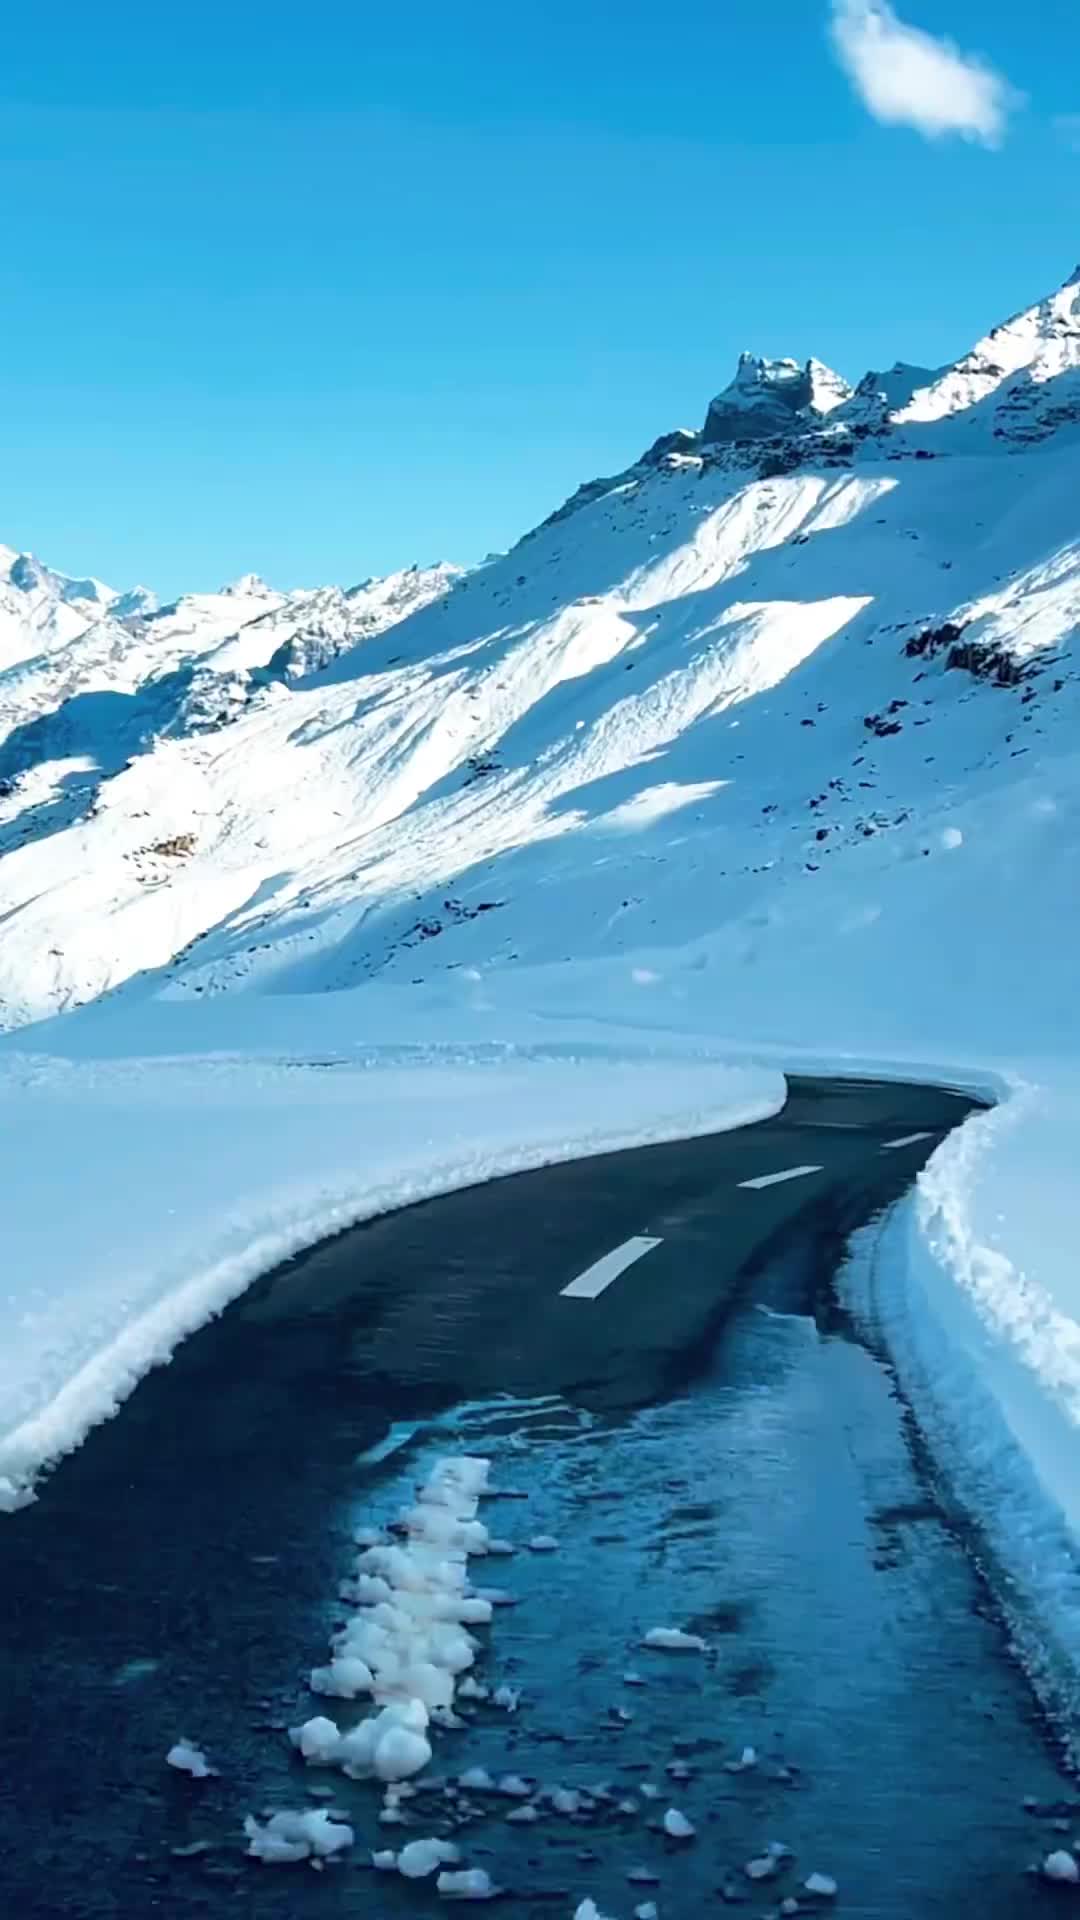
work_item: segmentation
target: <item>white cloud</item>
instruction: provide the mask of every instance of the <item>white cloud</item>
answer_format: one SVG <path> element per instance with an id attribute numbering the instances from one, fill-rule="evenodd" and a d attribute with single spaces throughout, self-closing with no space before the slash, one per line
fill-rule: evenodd
<path id="1" fill-rule="evenodd" d="M 999 144 L 1010 112 L 1022 99 L 1004 78 L 977 57 L 902 21 L 883 0 L 832 0 L 830 35 L 836 56 L 869 113 L 884 123 L 911 126 L 930 140 L 952 134 L 990 146 Z"/>

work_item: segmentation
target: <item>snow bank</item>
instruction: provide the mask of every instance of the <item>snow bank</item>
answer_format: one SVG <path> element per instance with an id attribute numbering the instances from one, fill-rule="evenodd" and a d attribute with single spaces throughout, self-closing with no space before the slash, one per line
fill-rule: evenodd
<path id="1" fill-rule="evenodd" d="M 1075 1749 L 1080 1716 L 1080 1306 L 1080 1270 L 1076 1265 L 1076 1170 L 1080 1153 L 1080 1097 L 1066 1084 L 1018 1084 L 1010 1097 L 990 1112 L 974 1116 L 944 1143 L 881 1231 L 868 1227 L 856 1240 L 844 1283 L 853 1307 L 882 1330 L 904 1385 L 960 1497 L 983 1532 L 986 1551 L 998 1562 L 1013 1635 L 1043 1695 L 1070 1728 Z"/>
<path id="2" fill-rule="evenodd" d="M 196 1043 L 190 1054 L 156 1055 L 149 1019 L 146 1052 L 113 1056 L 110 1022 L 58 1022 L 34 1030 L 42 1051 L 31 1054 L 0 1042 L 0 1127 L 5 1139 L 5 1273 L 0 1289 L 5 1335 L 0 1350 L 0 1509 L 24 1503 L 39 1467 L 77 1445 L 91 1426 L 112 1413 L 145 1372 L 274 1263 L 363 1217 L 497 1175 L 612 1149 L 736 1126 L 779 1110 L 786 1091 L 779 1071 L 694 1059 L 673 1044 L 652 1058 L 642 1050 L 481 1047 L 472 1042 L 434 1047 L 359 1046 L 349 1033 L 356 995 L 329 998 L 339 1045 L 319 1059 L 273 1052 L 275 1003 L 260 1002 L 262 1051 L 233 1057 L 198 1052 L 202 1009 L 168 1028 L 173 1046 L 181 1029 Z M 138 1047 L 137 1023 L 128 1022 L 124 1047 Z"/>

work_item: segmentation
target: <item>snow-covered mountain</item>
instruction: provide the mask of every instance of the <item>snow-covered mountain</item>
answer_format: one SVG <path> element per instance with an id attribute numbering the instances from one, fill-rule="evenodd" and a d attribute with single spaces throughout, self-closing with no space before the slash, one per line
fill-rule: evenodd
<path id="1" fill-rule="evenodd" d="M 589 482 L 509 551 L 464 574 L 444 566 L 347 589 L 277 594 L 252 577 L 161 609 L 5 554 L 0 581 L 0 992 L 0 1105 L 11 1119 L 4 1235 L 19 1286 L 0 1352 L 0 1504 L 19 1500 L 41 1460 L 77 1439 L 171 1343 L 280 1254 L 374 1208 L 556 1154 L 705 1129 L 776 1102 L 776 1067 L 813 1062 L 937 1074 L 1009 1098 L 949 1139 L 897 1221 L 893 1262 L 875 1266 L 872 1293 L 909 1387 L 958 1453 L 958 1474 L 1038 1622 L 1068 1651 L 1079 1752 L 1080 1298 L 1071 1253 L 1080 1232 L 1080 1048 L 1075 957 L 1080 905 L 1080 273 L 943 370 L 899 364 L 850 386 L 819 363 L 746 357 L 697 430 L 667 432 L 619 475 Z"/>
<path id="2" fill-rule="evenodd" d="M 173 994 L 340 989 L 379 976 L 415 982 L 450 970 L 680 944 L 725 929 L 737 948 L 763 912 L 814 913 L 824 882 L 860 893 L 906 853 L 936 860 L 947 821 L 987 791 L 1015 790 L 1072 746 L 1080 563 L 1075 501 L 1080 462 L 1080 287 L 1076 278 L 939 373 L 900 366 L 850 387 L 820 364 L 742 357 L 733 384 L 710 404 L 703 432 L 668 435 L 618 477 L 589 484 L 510 552 L 465 575 L 435 567 L 352 588 L 278 594 L 250 575 L 223 591 L 137 611 L 94 581 L 70 581 L 21 557 L 7 562 L 7 604 L 25 600 L 14 665 L 1 674 L 0 999 L 9 1026 L 120 988 Z"/>
<path id="3" fill-rule="evenodd" d="M 63 647 L 106 617 L 118 622 L 153 612 L 156 602 L 147 589 L 138 587 L 121 594 L 114 591 L 95 578 L 76 579 L 47 568 L 34 557 L 0 544 L 0 673 L 25 659 Z"/>

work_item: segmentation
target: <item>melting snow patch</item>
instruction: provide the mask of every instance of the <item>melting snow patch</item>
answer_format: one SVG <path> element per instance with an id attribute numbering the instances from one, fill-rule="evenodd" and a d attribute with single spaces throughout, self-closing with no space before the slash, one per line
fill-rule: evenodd
<path id="1" fill-rule="evenodd" d="M 251 1815 L 244 1820 L 244 1830 L 249 1842 L 246 1853 L 268 1864 L 285 1864 L 313 1858 L 330 1858 L 353 1844 L 355 1835 L 351 1826 L 332 1821 L 326 1809 L 301 1811 L 282 1811 L 274 1814 L 262 1825 Z"/>
<path id="2" fill-rule="evenodd" d="M 549 1792 L 548 1797 L 554 1811 L 565 1816 L 573 1816 L 579 1812 L 581 1805 L 581 1797 L 576 1790 L 559 1787 Z"/>
<path id="3" fill-rule="evenodd" d="M 170 1767 L 188 1774 L 193 1778 L 204 1779 L 213 1775 L 217 1771 L 210 1766 L 204 1753 L 182 1737 L 170 1749 L 166 1756 L 166 1762 Z"/>
<path id="4" fill-rule="evenodd" d="M 495 1897 L 499 1891 L 484 1869 L 472 1869 L 455 1872 L 441 1872 L 436 1883 L 438 1893 L 445 1898 L 464 1900 L 487 1900 Z"/>
<path id="5" fill-rule="evenodd" d="M 1044 1878 L 1057 1883 L 1076 1884 L 1080 1881 L 1080 1867 L 1072 1854 L 1063 1849 L 1054 1851 L 1047 1855 L 1042 1864 L 1041 1871 Z M 806 1889 L 811 1891 L 809 1881 Z"/>
<path id="6" fill-rule="evenodd" d="M 707 1651 L 707 1643 L 699 1636 L 676 1629 L 656 1627 L 647 1632 L 642 1642 L 643 1647 L 655 1650 L 702 1652 Z"/>
<path id="7" fill-rule="evenodd" d="M 159 1667 L 160 1663 L 157 1659 L 143 1658 L 136 1658 L 125 1663 L 113 1677 L 112 1684 L 118 1687 L 125 1686 L 147 1677 Z"/>
<path id="8" fill-rule="evenodd" d="M 475 1680 L 471 1675 L 467 1675 L 456 1691 L 462 1700 L 487 1701 L 490 1696 L 490 1689 Z"/>
<path id="9" fill-rule="evenodd" d="M 510 1774 L 502 1777 L 497 1784 L 497 1790 L 500 1794 L 521 1799 L 528 1798 L 530 1789 L 526 1781 L 519 1775 Z"/>
<path id="10" fill-rule="evenodd" d="M 459 1776 L 458 1786 L 466 1791 L 485 1792 L 491 1792 L 495 1790 L 495 1782 L 491 1774 L 484 1768 L 478 1766 L 469 1769 Z"/>
<path id="11" fill-rule="evenodd" d="M 548 1553 L 557 1551 L 560 1543 L 554 1536 L 547 1534 L 538 1534 L 528 1542 L 529 1550 L 535 1553 Z"/>
<path id="12" fill-rule="evenodd" d="M 453 1844 L 439 1839 L 431 1838 L 410 1842 L 401 1851 L 397 1858 L 397 1867 L 400 1874 L 409 1879 L 420 1879 L 428 1877 L 442 1867 L 455 1864 L 460 1861 L 460 1850 Z"/>

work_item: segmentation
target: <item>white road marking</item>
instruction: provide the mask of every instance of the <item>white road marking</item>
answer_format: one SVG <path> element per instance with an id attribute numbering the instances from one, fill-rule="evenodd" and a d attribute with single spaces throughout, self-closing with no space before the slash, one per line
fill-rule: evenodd
<path id="1" fill-rule="evenodd" d="M 661 1243 L 661 1238 L 638 1236 L 630 1239 L 604 1256 L 583 1272 L 560 1291 L 564 1297 L 594 1300 L 628 1267 Z"/>
<path id="2" fill-rule="evenodd" d="M 927 1131 L 914 1133 L 883 1143 L 883 1150 L 891 1150 L 900 1148 L 932 1138 L 932 1133 Z"/>
<path id="3" fill-rule="evenodd" d="M 824 1170 L 818 1165 L 802 1165 L 796 1167 L 742 1181 L 738 1184 L 740 1188 L 760 1189 Z"/>

